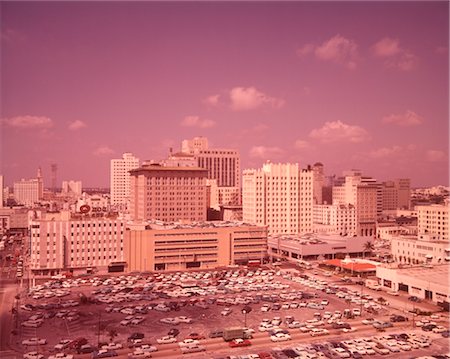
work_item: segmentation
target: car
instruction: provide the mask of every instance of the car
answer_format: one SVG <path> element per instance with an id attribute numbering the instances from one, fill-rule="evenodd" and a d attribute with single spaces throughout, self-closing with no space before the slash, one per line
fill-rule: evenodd
<path id="1" fill-rule="evenodd" d="M 30 352 L 23 354 L 23 359 L 43 359 L 44 357 L 45 356 L 35 351 L 34 352 Z"/>
<path id="2" fill-rule="evenodd" d="M 196 340 L 205 339 L 205 336 L 202 335 L 198 333 L 193 332 L 195 333 L 191 333 L 185 338 L 189 339 L 193 339 Z"/>
<path id="3" fill-rule="evenodd" d="M 362 319 L 362 324 L 366 325 L 370 325 L 374 323 L 373 322 L 376 320 L 373 318 L 367 318 L 363 320 Z"/>
<path id="4" fill-rule="evenodd" d="M 170 336 L 174 336 L 174 337 L 178 335 L 180 331 L 178 329 L 174 328 L 173 328 L 169 330 L 168 335 Z"/>
<path id="5" fill-rule="evenodd" d="M 197 340 L 188 338 L 178 343 L 180 347 L 189 346 L 198 346 L 200 342 Z"/>
<path id="6" fill-rule="evenodd" d="M 134 333 L 133 333 L 128 337 L 128 341 L 134 340 L 137 339 L 143 339 L 145 335 L 143 334 L 145 333 L 136 332 Z"/>
<path id="7" fill-rule="evenodd" d="M 185 354 L 197 352 L 201 352 L 206 350 L 207 349 L 203 346 L 195 345 L 197 346 L 189 346 L 181 347 L 180 349 L 183 354 Z"/>
<path id="8" fill-rule="evenodd" d="M 75 339 L 70 343 L 69 347 L 72 348 L 78 348 L 88 343 L 88 341 L 87 339 L 83 337 L 80 337 Z"/>
<path id="9" fill-rule="evenodd" d="M 144 344 L 142 345 L 141 345 L 139 349 L 142 351 L 147 352 L 153 352 L 158 351 L 158 347 L 157 349 L 156 347 L 149 344 Z"/>
<path id="10" fill-rule="evenodd" d="M 192 319 L 188 317 L 184 316 L 179 316 L 174 319 L 178 320 L 178 322 L 185 323 L 192 323 Z"/>
<path id="11" fill-rule="evenodd" d="M 171 336 L 165 336 L 161 338 L 159 338 L 157 339 L 157 343 L 160 344 L 168 344 L 172 343 L 177 342 L 177 339 L 175 337 Z"/>
<path id="12" fill-rule="evenodd" d="M 250 346 L 251 344 L 251 342 L 249 340 L 245 339 L 241 339 L 237 338 L 239 339 L 235 339 L 229 342 L 229 346 L 233 348 L 236 347 L 243 347 Z"/>
<path id="13" fill-rule="evenodd" d="M 122 349 L 123 347 L 124 346 L 120 343 L 116 343 L 112 342 L 102 346 L 101 349 L 107 350 L 111 350 Z"/>
<path id="14" fill-rule="evenodd" d="M 422 330 L 425 331 L 429 332 L 434 330 L 437 326 L 438 325 L 432 324 L 427 324 L 422 326 Z"/>
<path id="15" fill-rule="evenodd" d="M 75 357 L 71 354 L 66 354 L 61 352 L 54 355 L 49 356 L 48 359 L 72 359 Z"/>
<path id="16" fill-rule="evenodd" d="M 77 350 L 78 353 L 81 354 L 93 353 L 93 352 L 98 350 L 97 348 L 89 344 L 83 344 L 85 345 L 81 345 Z"/>
<path id="17" fill-rule="evenodd" d="M 417 302 L 421 302 L 421 299 L 416 296 L 412 296 L 408 297 L 408 300 L 410 301 Z"/>
<path id="18" fill-rule="evenodd" d="M 98 351 L 94 351 L 92 354 L 92 358 L 94 359 L 101 358 L 105 358 L 118 356 L 117 352 L 113 351 L 115 350 L 110 350 L 102 349 Z"/>
<path id="19" fill-rule="evenodd" d="M 348 328 L 344 328 L 343 327 L 342 332 L 347 333 L 354 332 L 358 329 L 355 327 L 352 327 Z"/>
<path id="20" fill-rule="evenodd" d="M 376 329 L 383 329 L 391 327 L 393 327 L 393 324 L 389 322 L 384 322 L 376 321 L 371 325 Z"/>
<path id="21" fill-rule="evenodd" d="M 272 335 L 270 337 L 271 341 L 274 342 L 286 341 L 291 340 L 291 336 L 288 334 L 280 332 L 279 332 Z"/>
<path id="22" fill-rule="evenodd" d="M 310 332 L 309 332 L 311 336 L 315 336 L 328 335 L 329 333 L 330 332 L 326 329 L 320 328 L 315 328 L 311 329 Z"/>
<path id="23" fill-rule="evenodd" d="M 398 346 L 396 341 L 385 341 L 383 345 L 392 352 L 400 352 L 400 348 Z"/>
<path id="24" fill-rule="evenodd" d="M 21 323 L 21 326 L 26 327 L 36 328 L 40 327 L 43 323 L 43 320 L 41 319 L 33 321 L 31 321 L 29 320 Z"/>
<path id="25" fill-rule="evenodd" d="M 31 338 L 22 341 L 22 345 L 28 346 L 39 345 L 43 345 L 47 344 L 47 340 L 46 339 L 36 338 Z"/>
<path id="26" fill-rule="evenodd" d="M 408 318 L 401 315 L 393 315 L 390 317 L 390 321 L 393 322 L 401 322 L 408 321 Z"/>
<path id="27" fill-rule="evenodd" d="M 216 338 L 223 337 L 223 330 L 216 330 L 211 332 L 210 331 L 209 337 L 212 338 Z"/>
<path id="28" fill-rule="evenodd" d="M 153 355 L 149 352 L 145 352 L 139 349 L 138 349 L 131 353 L 128 353 L 128 358 L 132 359 L 147 358 L 151 358 L 152 356 Z"/>
<path id="29" fill-rule="evenodd" d="M 73 340 L 67 339 L 61 339 L 59 343 L 54 346 L 55 351 L 56 350 L 60 350 L 64 349 L 68 347 L 72 341 Z"/>
<path id="30" fill-rule="evenodd" d="M 441 336 L 445 338 L 449 338 L 450 336 L 450 331 L 448 328 L 447 330 L 441 333 Z"/>
<path id="31" fill-rule="evenodd" d="M 223 308 L 225 309 L 221 311 L 221 315 L 224 316 L 228 316 L 230 313 L 231 315 L 232 309 L 228 307 L 225 307 L 227 308 Z"/>

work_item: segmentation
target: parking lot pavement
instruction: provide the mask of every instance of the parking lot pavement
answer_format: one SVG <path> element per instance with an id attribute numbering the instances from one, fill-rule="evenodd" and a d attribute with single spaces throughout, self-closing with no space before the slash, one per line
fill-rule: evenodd
<path id="1" fill-rule="evenodd" d="M 255 330 L 255 342 L 273 346 L 268 339 L 268 334 L 259 332 L 258 328 L 263 320 L 271 321 L 279 317 L 284 322 L 287 318 L 301 322 L 312 320 L 316 312 L 321 316 L 342 314 L 347 311 L 362 312 L 355 319 L 344 319 L 360 332 L 370 332 L 371 327 L 361 324 L 361 319 L 375 316 L 387 320 L 393 309 L 374 303 L 375 297 L 359 289 L 340 285 L 336 278 L 328 278 L 317 276 L 315 280 L 294 274 L 257 269 L 253 270 L 229 270 L 202 272 L 136 275 L 126 275 L 109 278 L 83 278 L 52 281 L 32 291 L 28 297 L 21 299 L 19 343 L 25 337 L 44 337 L 50 342 L 43 350 L 48 353 L 60 339 L 84 337 L 95 346 L 100 342 L 120 342 L 126 347 L 128 337 L 135 332 L 145 333 L 144 342 L 155 344 L 159 350 L 152 357 L 180 355 L 178 344 L 156 344 L 156 339 L 166 335 L 171 328 L 179 329 L 178 339 L 182 340 L 192 333 L 208 338 L 211 331 L 237 326 L 246 326 Z M 221 338 L 205 341 L 211 354 L 221 349 L 230 350 Z M 32 315 L 43 316 L 42 323 L 37 328 L 24 326 L 25 322 L 33 324 Z M 298 329 L 292 329 L 294 340 L 303 340 Z M 174 323 L 172 318 L 183 317 L 186 322 Z M 245 305 L 251 309 L 246 316 L 241 312 Z M 266 312 L 260 311 L 265 303 L 271 309 Z M 224 308 L 231 308 L 226 316 L 221 314 Z M 23 352 L 27 349 L 19 344 L 16 349 Z M 121 349 L 120 354 L 127 354 L 131 349 Z M 304 307 L 315 301 L 315 308 Z M 245 352 L 245 349 L 234 349 L 234 352 Z M 282 322 L 281 327 L 286 329 L 286 323 Z M 306 341 L 312 341 L 311 337 L 306 336 Z M 130 325 L 133 320 L 137 320 L 135 325 Z M 412 322 L 403 325 L 412 327 Z M 326 305 L 319 304 L 326 299 Z M 84 355 L 80 358 L 87 358 L 91 355 Z M 327 329 L 332 324 L 326 322 Z M 173 323 L 165 324 L 160 320 Z M 362 291 L 366 297 L 361 297 Z"/>

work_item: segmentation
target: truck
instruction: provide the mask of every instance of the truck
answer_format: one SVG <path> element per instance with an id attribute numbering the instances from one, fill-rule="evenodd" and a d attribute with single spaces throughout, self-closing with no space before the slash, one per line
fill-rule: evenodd
<path id="1" fill-rule="evenodd" d="M 250 331 L 246 328 L 242 327 L 228 327 L 230 328 L 225 328 L 223 331 L 223 339 L 226 341 L 230 341 L 234 339 L 248 339 L 252 337 L 252 335 Z"/>
<path id="2" fill-rule="evenodd" d="M 377 279 L 366 279 L 365 283 L 366 287 L 370 289 L 379 291 L 381 290 L 381 286 L 379 284 Z"/>

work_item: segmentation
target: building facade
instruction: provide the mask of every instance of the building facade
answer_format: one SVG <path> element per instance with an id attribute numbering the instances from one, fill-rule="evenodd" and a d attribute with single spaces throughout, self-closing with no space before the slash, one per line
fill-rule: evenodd
<path id="1" fill-rule="evenodd" d="M 355 206 L 350 204 L 346 205 L 314 205 L 314 212 L 313 227 L 315 233 L 332 233 L 349 236 L 353 236 L 357 234 L 356 215 L 356 211 Z"/>
<path id="2" fill-rule="evenodd" d="M 208 172 L 208 178 L 217 180 L 218 189 L 224 187 L 234 189 L 232 190 L 240 195 L 231 197 L 238 202 L 230 203 L 219 203 L 222 204 L 239 205 L 241 199 L 240 197 L 241 181 L 240 158 L 239 151 L 231 149 L 210 148 L 207 139 L 204 137 L 195 137 L 194 139 L 182 141 L 182 152 L 193 156 L 197 163 L 198 167 L 206 169 Z"/>
<path id="3" fill-rule="evenodd" d="M 389 210 L 404 209 L 409 209 L 410 205 L 411 190 L 410 187 L 410 179 L 395 179 L 397 180 L 382 182 L 382 195 L 383 211 Z"/>
<path id="4" fill-rule="evenodd" d="M 18 182 L 14 182 L 13 187 L 14 197 L 17 203 L 23 205 L 30 207 L 34 205 L 35 203 L 40 201 L 43 197 L 43 184 L 42 179 L 43 178 L 39 177 L 35 179 L 30 179 L 28 180 L 22 179 Z"/>
<path id="5" fill-rule="evenodd" d="M 63 181 L 62 184 L 62 193 L 65 194 L 75 196 L 81 196 L 82 192 L 82 182 L 80 181 L 76 181 L 70 180 L 72 181 Z"/>
<path id="6" fill-rule="evenodd" d="M 121 159 L 112 159 L 110 163 L 110 184 L 111 204 L 118 207 L 119 209 L 124 210 L 129 207 L 130 195 L 130 171 L 139 167 L 139 159 L 134 156 L 130 153 L 124 153 Z"/>
<path id="7" fill-rule="evenodd" d="M 188 222 L 201 221 L 205 221 L 207 217 L 207 188 L 206 184 L 207 176 L 207 170 L 201 168 L 191 167 L 167 167 L 154 164 L 141 167 L 131 171 L 131 202 L 130 211 L 131 215 L 134 220 L 159 220 L 167 222 L 174 221 L 184 221 Z"/>
<path id="8" fill-rule="evenodd" d="M 312 232 L 313 224 L 313 174 L 312 169 L 300 170 L 298 164 L 279 164 L 265 163 L 262 169 L 245 170 L 243 177 L 243 221 L 257 225 L 267 226 L 270 234 L 295 234 Z"/>
<path id="9" fill-rule="evenodd" d="M 449 206 L 448 203 L 441 205 L 415 206 L 418 214 L 418 231 L 419 235 L 424 234 L 430 235 L 438 238 L 444 241 L 449 241 Z"/>
<path id="10" fill-rule="evenodd" d="M 35 219 L 30 222 L 30 271 L 36 275 L 51 275 L 66 272 L 85 272 L 91 270 L 97 270 L 103 272 L 107 272 L 110 266 L 123 261 L 123 240 L 125 228 L 125 224 L 123 220 L 116 218 L 109 218 L 71 217 L 67 214 L 59 215 L 52 214 L 43 219 Z"/>
<path id="11" fill-rule="evenodd" d="M 267 254 L 267 230 L 263 227 L 234 223 L 212 222 L 191 226 L 176 224 L 150 224 L 130 225 L 130 230 L 126 231 L 125 240 L 124 255 L 128 271 L 153 271 L 198 269 L 203 269 L 240 264 L 247 264 L 253 261 L 261 262 L 265 261 Z"/>
<path id="12" fill-rule="evenodd" d="M 427 235 L 421 235 L 417 236 L 400 236 L 391 238 L 391 254 L 395 261 L 400 263 L 417 265 L 420 264 L 441 264 L 450 262 L 450 249 L 449 242 L 436 239 Z"/>

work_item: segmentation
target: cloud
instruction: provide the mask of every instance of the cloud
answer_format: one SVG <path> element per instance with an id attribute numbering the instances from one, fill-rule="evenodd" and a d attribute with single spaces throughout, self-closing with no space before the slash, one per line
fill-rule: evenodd
<path id="1" fill-rule="evenodd" d="M 398 126 L 407 127 L 420 125 L 423 121 L 423 118 L 415 113 L 415 112 L 409 110 L 402 114 L 393 114 L 383 117 L 382 122 L 386 124 L 392 123 L 398 125 Z"/>
<path id="2" fill-rule="evenodd" d="M 266 160 L 272 158 L 277 157 L 283 154 L 283 150 L 281 148 L 277 147 L 255 146 L 254 146 L 250 149 L 249 156 L 253 158 L 258 158 Z"/>
<path id="3" fill-rule="evenodd" d="M 297 50 L 296 52 L 299 57 L 303 57 L 310 54 L 314 54 L 316 58 L 325 61 L 330 61 L 338 64 L 343 65 L 349 69 L 353 69 L 357 67 L 358 53 L 358 46 L 354 41 L 346 38 L 338 34 L 324 42 L 320 45 L 308 44 Z"/>
<path id="4" fill-rule="evenodd" d="M 379 57 L 384 59 L 384 65 L 389 68 L 395 68 L 404 71 L 408 71 L 412 70 L 417 66 L 418 62 L 418 57 L 408 50 L 400 47 L 398 39 L 388 38 L 390 37 L 385 37 L 376 43 L 372 46 L 372 50 L 375 56 Z"/>
<path id="5" fill-rule="evenodd" d="M 53 122 L 50 118 L 42 116 L 31 116 L 27 115 L 25 116 L 20 116 L 9 118 L 2 119 L 1 121 L 6 126 L 19 129 L 47 129 L 53 127 Z"/>
<path id="6" fill-rule="evenodd" d="M 76 121 L 71 122 L 68 127 L 69 130 L 74 131 L 78 130 L 82 128 L 87 127 L 87 126 L 84 122 L 80 120 L 76 120 Z"/>
<path id="7" fill-rule="evenodd" d="M 105 156 L 110 155 L 115 153 L 115 151 L 114 150 L 107 146 L 101 146 L 97 148 L 96 148 L 93 153 L 96 156 Z"/>
<path id="8" fill-rule="evenodd" d="M 209 128 L 213 127 L 216 123 L 214 121 L 207 119 L 202 119 L 198 116 L 186 116 L 181 122 L 181 126 L 188 127 Z"/>
<path id="9" fill-rule="evenodd" d="M 401 147 L 399 146 L 393 146 L 391 147 L 384 147 L 374 150 L 369 153 L 369 157 L 376 159 L 384 158 L 393 156 L 397 156 L 401 153 L 406 151 Z"/>
<path id="10" fill-rule="evenodd" d="M 204 103 L 211 106 L 217 106 L 219 104 L 220 100 L 220 96 L 219 94 L 215 94 L 207 97 L 203 100 Z"/>
<path id="11" fill-rule="evenodd" d="M 366 130 L 361 127 L 354 125 L 349 125 L 344 123 L 340 121 L 335 121 L 331 122 L 326 122 L 322 127 L 318 129 L 314 129 L 310 132 L 309 137 L 320 141 L 326 143 L 345 141 L 356 143 L 362 142 L 368 140 L 370 136 Z"/>
<path id="12" fill-rule="evenodd" d="M 309 142 L 308 142 L 304 140 L 297 140 L 294 145 L 295 148 L 298 149 L 305 149 L 310 147 L 310 146 Z"/>
<path id="13" fill-rule="evenodd" d="M 255 109 L 265 105 L 269 106 L 273 108 L 280 108 L 285 104 L 284 100 L 271 97 L 259 91 L 254 87 L 250 87 L 246 88 L 242 87 L 236 87 L 231 89 L 229 94 L 231 103 L 231 108 L 236 111 L 242 111 Z"/>
<path id="14" fill-rule="evenodd" d="M 427 156 L 427 160 L 431 162 L 440 162 L 445 160 L 446 159 L 446 155 L 445 152 L 438 150 L 428 150 L 426 154 Z"/>

